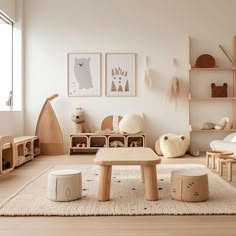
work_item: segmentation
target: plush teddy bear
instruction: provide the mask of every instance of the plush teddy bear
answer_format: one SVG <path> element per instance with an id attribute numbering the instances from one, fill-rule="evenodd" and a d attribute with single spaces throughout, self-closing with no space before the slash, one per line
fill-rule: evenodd
<path id="1" fill-rule="evenodd" d="M 85 121 L 84 114 L 84 110 L 83 112 L 82 108 L 76 108 L 76 109 L 72 114 L 72 120 L 75 124 L 75 133 L 89 133 L 90 131 L 89 127 L 88 126 Z"/>

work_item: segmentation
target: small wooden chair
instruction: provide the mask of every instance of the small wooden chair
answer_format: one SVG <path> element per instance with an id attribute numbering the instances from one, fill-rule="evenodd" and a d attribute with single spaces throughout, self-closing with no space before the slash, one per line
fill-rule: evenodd
<path id="1" fill-rule="evenodd" d="M 233 164 L 236 164 L 236 156 L 229 156 L 221 155 L 220 154 L 219 159 L 220 175 L 223 176 L 223 165 L 226 164 L 227 166 L 228 171 L 227 175 L 229 183 L 231 180 L 232 182 L 232 168 Z"/>
<path id="2" fill-rule="evenodd" d="M 226 156 L 234 154 L 232 153 L 234 152 L 223 150 L 210 150 L 212 151 L 207 151 L 206 154 L 206 166 L 209 166 L 209 159 L 212 158 L 212 168 L 215 169 L 215 162 L 216 164 L 216 171 L 219 172 L 219 156 L 222 155 Z"/>

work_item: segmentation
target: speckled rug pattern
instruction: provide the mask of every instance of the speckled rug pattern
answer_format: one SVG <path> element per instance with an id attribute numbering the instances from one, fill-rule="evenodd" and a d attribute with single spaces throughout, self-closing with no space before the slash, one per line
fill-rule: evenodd
<path id="1" fill-rule="evenodd" d="M 55 166 L 48 169 L 35 178 L 30 181 L 18 191 L 0 204 L 0 215 L 3 216 L 105 216 L 128 215 L 220 215 L 224 214 L 229 215 L 236 214 L 236 188 L 235 188 L 209 169 L 207 169 L 209 184 L 209 200 L 205 202 L 193 203 L 182 202 L 171 199 L 170 188 L 170 174 L 172 170 L 191 168 L 206 168 L 205 166 L 193 164 L 161 164 L 157 166 L 159 201 L 146 201 L 144 194 L 144 185 L 140 180 L 140 166 L 113 166 L 112 172 L 111 195 L 111 200 L 106 202 L 101 202 L 97 201 L 97 195 L 99 166 L 93 165 L 72 165 Z M 58 169 L 64 169 L 67 168 L 80 169 L 82 172 L 82 199 L 69 202 L 56 202 L 50 201 L 47 197 L 47 176 L 50 171 Z"/>

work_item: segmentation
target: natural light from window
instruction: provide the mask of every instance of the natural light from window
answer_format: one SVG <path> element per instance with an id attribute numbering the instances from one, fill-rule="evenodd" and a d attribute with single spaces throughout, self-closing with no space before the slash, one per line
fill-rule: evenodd
<path id="1" fill-rule="evenodd" d="M 12 46 L 13 48 L 12 39 L 12 22 L 10 21 L 0 14 L 0 110 L 10 110 L 12 106 L 12 65 L 13 67 L 12 60 Z"/>

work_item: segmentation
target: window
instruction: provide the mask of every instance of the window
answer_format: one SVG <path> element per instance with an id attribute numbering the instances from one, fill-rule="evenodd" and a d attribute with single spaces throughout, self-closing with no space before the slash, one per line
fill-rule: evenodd
<path id="1" fill-rule="evenodd" d="M 2 14 L 0 12 L 0 110 L 7 110 L 11 109 L 12 105 L 13 87 L 13 33 L 13 22 L 6 17 Z"/>

